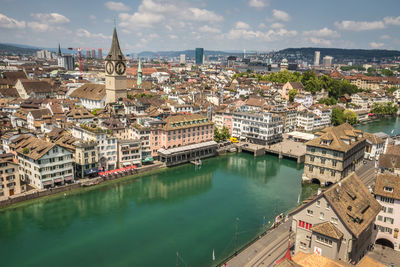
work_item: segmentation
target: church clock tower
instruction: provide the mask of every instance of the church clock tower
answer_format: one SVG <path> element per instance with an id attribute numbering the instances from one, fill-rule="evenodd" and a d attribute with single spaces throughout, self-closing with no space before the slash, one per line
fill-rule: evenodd
<path id="1" fill-rule="evenodd" d="M 111 48 L 105 60 L 105 76 L 106 100 L 106 104 L 113 103 L 118 101 L 122 98 L 127 98 L 127 89 L 126 66 L 126 60 L 120 49 L 119 43 L 115 26 L 114 29 Z"/>

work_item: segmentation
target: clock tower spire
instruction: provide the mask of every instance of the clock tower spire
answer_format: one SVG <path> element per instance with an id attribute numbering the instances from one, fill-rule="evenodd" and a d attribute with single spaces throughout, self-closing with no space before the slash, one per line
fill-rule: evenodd
<path id="1" fill-rule="evenodd" d="M 106 100 L 106 104 L 107 104 L 119 101 L 122 98 L 127 98 L 127 89 L 126 66 L 126 60 L 120 48 L 116 28 L 114 27 L 112 42 L 110 50 L 105 60 L 105 76 Z"/>

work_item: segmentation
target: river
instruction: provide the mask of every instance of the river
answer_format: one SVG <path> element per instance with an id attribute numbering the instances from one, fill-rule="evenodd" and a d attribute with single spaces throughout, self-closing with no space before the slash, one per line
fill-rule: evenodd
<path id="1" fill-rule="evenodd" d="M 395 135 L 399 135 L 400 133 L 400 117 L 393 117 L 389 118 L 385 118 L 378 121 L 376 121 L 365 124 L 358 125 L 356 128 L 366 132 L 373 133 L 379 132 L 383 132 L 392 136 Z"/>
<path id="2" fill-rule="evenodd" d="M 3 266 L 134 266 L 176 266 L 177 252 L 179 252 L 179 266 L 209 266 L 213 265 L 212 254 L 213 248 L 218 262 L 233 253 L 235 246 L 236 217 L 237 219 L 237 248 L 253 239 L 271 222 L 276 214 L 293 209 L 297 204 L 297 199 L 302 189 L 301 182 L 302 166 L 293 161 L 268 155 L 255 158 L 249 154 L 241 153 L 206 159 L 200 168 L 189 164 L 157 171 L 151 174 L 128 178 L 71 194 L 37 200 L 12 208 L 6 209 L 0 212 L 0 255 Z"/>

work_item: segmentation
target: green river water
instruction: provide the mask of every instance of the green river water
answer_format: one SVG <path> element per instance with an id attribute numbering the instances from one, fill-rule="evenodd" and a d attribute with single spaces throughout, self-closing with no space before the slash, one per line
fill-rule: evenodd
<path id="1" fill-rule="evenodd" d="M 211 266 L 232 254 L 235 248 L 235 238 L 236 218 L 238 218 L 237 244 L 238 248 L 259 235 L 270 223 L 277 214 L 290 210 L 296 207 L 299 194 L 303 192 L 302 199 L 311 193 L 310 186 L 301 186 L 301 177 L 303 165 L 298 165 L 293 161 L 269 155 L 255 158 L 249 154 L 242 153 L 228 155 L 205 160 L 200 168 L 189 164 L 157 171 L 137 177 L 130 177 L 72 193 L 36 200 L 6 209 L 0 211 L 0 250 L 1 266 L 160 266 L 176 266 L 179 251 L 178 266 Z M 380 131 L 390 133 L 393 128 L 400 133 L 400 119 L 390 119 L 373 124 L 361 125 L 359 128 L 373 132 Z M 212 250 L 215 250 L 216 261 L 212 261 Z"/>

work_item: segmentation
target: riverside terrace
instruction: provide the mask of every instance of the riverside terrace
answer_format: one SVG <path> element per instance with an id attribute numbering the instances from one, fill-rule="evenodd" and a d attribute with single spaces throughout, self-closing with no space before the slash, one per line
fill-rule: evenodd
<path id="1" fill-rule="evenodd" d="M 217 144 L 215 141 L 202 142 L 204 143 L 195 144 L 168 149 L 160 149 L 158 150 L 160 161 L 166 164 L 166 166 L 172 166 L 180 164 L 189 162 L 192 160 L 197 160 L 205 158 L 214 156 L 216 154 Z"/>

